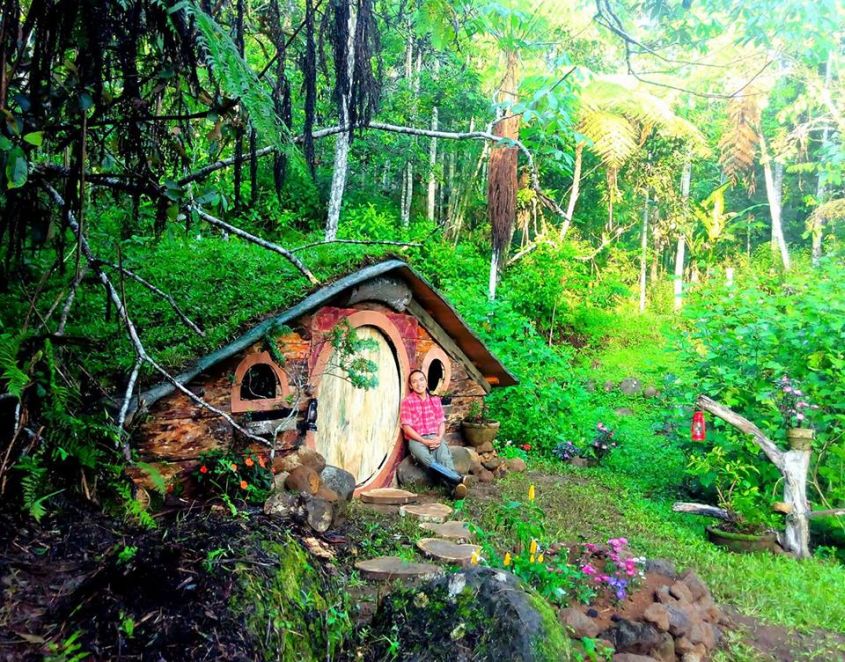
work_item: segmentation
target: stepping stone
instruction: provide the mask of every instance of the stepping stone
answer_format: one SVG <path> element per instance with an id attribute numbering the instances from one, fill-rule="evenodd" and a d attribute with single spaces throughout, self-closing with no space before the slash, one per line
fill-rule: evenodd
<path id="1" fill-rule="evenodd" d="M 437 537 L 460 542 L 469 542 L 473 540 L 474 536 L 467 526 L 466 522 L 458 521 L 448 521 L 441 524 L 426 522 L 420 524 L 421 528 L 434 533 Z"/>
<path id="2" fill-rule="evenodd" d="M 427 503 L 429 504 L 407 505 L 400 506 L 399 512 L 400 516 L 409 516 L 416 517 L 421 522 L 425 522 L 444 523 L 452 512 L 452 508 L 444 504 L 436 503 Z"/>
<path id="3" fill-rule="evenodd" d="M 360 497 L 363 503 L 386 505 L 401 505 L 415 502 L 419 496 L 406 490 L 391 488 L 378 488 L 362 493 Z"/>
<path id="4" fill-rule="evenodd" d="M 444 562 L 462 565 L 468 565 L 474 552 L 480 553 L 480 546 L 471 544 L 459 544 L 452 541 L 438 538 L 423 538 L 416 543 L 417 548 L 427 556 Z"/>
<path id="5" fill-rule="evenodd" d="M 360 561 L 355 564 L 355 568 L 358 569 L 364 579 L 385 581 L 397 578 L 408 579 L 416 578 L 429 579 L 444 574 L 442 569 L 432 564 L 411 562 L 392 556 L 386 556 Z"/>

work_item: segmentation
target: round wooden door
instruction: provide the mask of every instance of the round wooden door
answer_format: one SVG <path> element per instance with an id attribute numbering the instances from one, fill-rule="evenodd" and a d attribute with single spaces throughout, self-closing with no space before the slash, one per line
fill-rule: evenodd
<path id="1" fill-rule="evenodd" d="M 384 335 L 374 326 L 361 326 L 356 329 L 358 338 L 373 340 L 376 348 L 364 350 L 360 355 L 376 363 L 378 384 L 370 389 L 355 388 L 341 373 L 331 358 L 320 380 L 316 440 L 316 449 L 330 465 L 338 466 L 353 474 L 359 487 L 373 480 L 388 461 L 398 441 L 400 399 L 402 390 L 400 371 L 393 350 Z"/>

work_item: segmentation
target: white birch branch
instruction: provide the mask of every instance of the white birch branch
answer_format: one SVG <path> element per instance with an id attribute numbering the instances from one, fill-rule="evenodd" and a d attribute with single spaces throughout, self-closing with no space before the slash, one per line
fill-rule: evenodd
<path id="1" fill-rule="evenodd" d="M 750 421 L 737 413 L 706 396 L 700 395 L 697 401 L 698 406 L 702 409 L 711 413 L 741 431 L 751 436 L 773 464 L 783 473 L 784 469 L 784 454 L 759 428 Z"/>

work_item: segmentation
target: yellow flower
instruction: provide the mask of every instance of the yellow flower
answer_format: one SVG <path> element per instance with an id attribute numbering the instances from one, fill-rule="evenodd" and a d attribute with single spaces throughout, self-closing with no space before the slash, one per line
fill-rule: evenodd
<path id="1" fill-rule="evenodd" d="M 535 488 L 533 484 L 529 486 L 528 495 L 528 500 L 532 503 L 535 499 Z"/>
<path id="2" fill-rule="evenodd" d="M 532 553 L 529 558 L 529 562 L 532 563 L 536 562 L 535 561 L 535 555 Z"/>
<path id="3" fill-rule="evenodd" d="M 538 549 L 538 545 L 536 539 L 532 539 L 529 549 L 531 555 L 537 554 L 536 553 Z"/>
<path id="4" fill-rule="evenodd" d="M 506 552 L 504 558 L 503 565 L 508 568 L 511 564 L 511 556 L 510 552 Z"/>
<path id="5" fill-rule="evenodd" d="M 542 553 L 540 553 L 537 558 L 537 562 L 539 563 L 543 563 L 544 561 L 544 554 Z"/>
<path id="6" fill-rule="evenodd" d="M 477 565 L 479 561 L 479 555 L 478 550 L 474 550 L 472 553 L 470 560 L 470 564 L 473 565 Z"/>

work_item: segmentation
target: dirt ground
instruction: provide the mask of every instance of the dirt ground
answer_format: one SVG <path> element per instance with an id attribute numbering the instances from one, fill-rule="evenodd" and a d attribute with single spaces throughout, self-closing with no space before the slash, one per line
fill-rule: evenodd
<path id="1" fill-rule="evenodd" d="M 45 653 L 69 660 L 77 650 L 88 651 L 94 659 L 256 659 L 256 651 L 243 636 L 243 624 L 233 618 L 228 603 L 234 589 L 231 574 L 207 572 L 204 565 L 215 550 L 230 550 L 234 556 L 262 565 L 262 553 L 249 536 L 259 528 L 264 539 L 288 534 L 290 528 L 253 511 L 247 519 L 237 519 L 200 509 L 162 517 L 159 529 L 152 531 L 133 529 L 83 503 L 65 502 L 61 515 L 48 517 L 39 525 L 17 513 L 0 512 L 0 585 L 4 594 L 0 614 L 0 661 L 43 659 Z M 845 634 L 828 632 L 805 633 L 765 624 L 721 604 L 732 619 L 733 638 L 755 653 L 747 659 L 774 660 L 831 660 L 822 651 L 842 650 L 845 660 Z M 353 507 L 349 518 L 323 546 L 329 546 L 336 557 L 335 568 L 345 573 L 365 550 L 366 538 L 373 536 L 374 525 L 365 526 L 363 517 Z M 652 577 L 620 607 L 602 606 L 599 617 L 609 622 L 614 613 L 630 619 L 648 603 L 660 577 Z M 476 486 L 470 495 L 476 506 L 502 500 L 502 488 L 495 483 Z M 378 533 L 412 550 L 413 543 L 398 518 L 389 518 L 395 528 Z M 371 616 L 379 591 L 360 589 L 359 625 Z M 431 493 L 425 500 L 443 499 L 443 494 Z"/>

